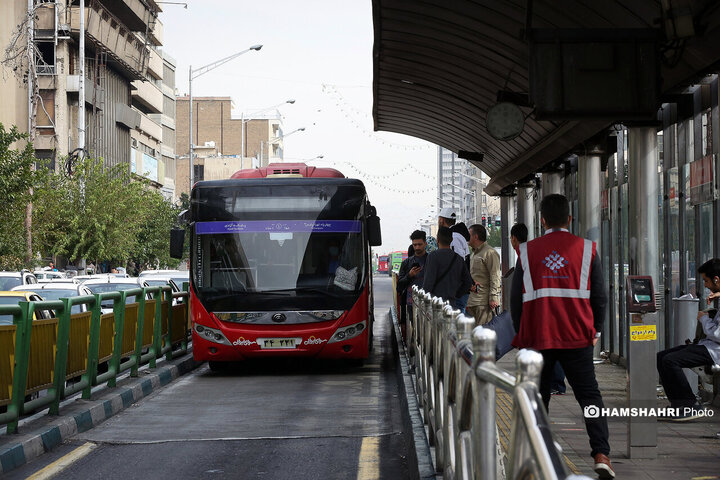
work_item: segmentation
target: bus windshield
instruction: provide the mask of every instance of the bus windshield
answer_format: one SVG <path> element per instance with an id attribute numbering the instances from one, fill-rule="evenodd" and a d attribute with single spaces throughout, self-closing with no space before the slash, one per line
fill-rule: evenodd
<path id="1" fill-rule="evenodd" d="M 222 215 L 203 216 L 204 208 L 198 208 L 194 230 L 195 244 L 193 251 L 193 283 L 200 299 L 209 311 L 295 310 L 324 308 L 349 309 L 364 286 L 366 254 L 363 241 L 363 207 L 365 199 L 364 188 L 355 186 L 325 185 L 321 187 L 297 186 L 256 185 L 247 187 L 199 189 L 198 196 L 208 204 L 223 205 Z"/>

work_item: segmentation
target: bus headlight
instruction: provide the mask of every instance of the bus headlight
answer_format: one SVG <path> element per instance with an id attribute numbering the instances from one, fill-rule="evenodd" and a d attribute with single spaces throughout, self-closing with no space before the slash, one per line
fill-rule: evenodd
<path id="1" fill-rule="evenodd" d="M 336 331 L 327 343 L 335 343 L 340 341 L 344 341 L 358 336 L 363 333 L 366 327 L 366 321 L 363 321 L 356 324 L 339 328 Z"/>
<path id="2" fill-rule="evenodd" d="M 215 329 L 205 326 L 199 324 L 195 324 L 195 333 L 202 338 L 208 341 L 215 343 L 226 345 L 231 345 L 231 343 L 224 335 L 220 330 Z"/>

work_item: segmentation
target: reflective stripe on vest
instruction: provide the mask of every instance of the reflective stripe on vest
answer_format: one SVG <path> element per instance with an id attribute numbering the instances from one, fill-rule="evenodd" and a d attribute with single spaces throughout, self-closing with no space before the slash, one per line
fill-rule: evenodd
<path id="1" fill-rule="evenodd" d="M 523 294 L 523 302 L 527 302 L 541 298 L 551 297 L 555 298 L 590 299 L 590 290 L 588 283 L 592 258 L 592 241 L 585 239 L 584 242 L 579 288 L 575 289 L 565 288 L 543 288 L 535 290 L 533 284 L 529 264 L 527 249 L 527 243 L 523 243 L 519 245 L 519 249 L 521 265 L 523 269 L 523 284 L 525 292 Z"/>

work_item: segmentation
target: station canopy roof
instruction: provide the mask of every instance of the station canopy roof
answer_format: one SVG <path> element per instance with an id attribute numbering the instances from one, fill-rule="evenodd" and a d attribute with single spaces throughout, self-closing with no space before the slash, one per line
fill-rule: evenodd
<path id="1" fill-rule="evenodd" d="M 527 116 L 522 134 L 509 141 L 497 141 L 486 130 L 486 112 L 498 101 L 498 91 L 529 93 L 529 45 L 525 32 L 536 29 L 656 29 L 660 36 L 664 13 L 659 0 L 373 0 L 374 44 L 374 95 L 373 116 L 375 129 L 410 135 L 437 144 L 454 152 L 465 151 L 482 153 L 482 160 L 472 162 L 492 178 L 485 192 L 493 194 L 567 154 L 571 149 L 615 122 L 590 118 L 536 121 L 531 107 L 522 109 Z M 664 2 L 675 12 L 691 12 L 695 34 L 669 45 L 678 55 L 674 62 L 662 62 L 659 94 L 676 93 L 714 71 L 720 59 L 720 2 L 713 0 L 671 0 Z"/>

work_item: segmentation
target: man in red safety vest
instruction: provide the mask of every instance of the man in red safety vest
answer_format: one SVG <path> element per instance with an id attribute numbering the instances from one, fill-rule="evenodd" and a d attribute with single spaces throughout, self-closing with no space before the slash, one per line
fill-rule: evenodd
<path id="1" fill-rule="evenodd" d="M 519 245 L 519 257 L 515 270 L 511 291 L 511 313 L 517 334 L 513 341 L 514 347 L 535 349 L 540 352 L 544 360 L 540 383 L 540 392 L 547 410 L 551 396 L 551 382 L 556 361 L 560 363 L 583 411 L 595 469 L 601 479 L 612 479 L 615 475 L 608 457 L 610 450 L 607 417 L 586 413 L 605 408 L 596 380 L 593 359 L 593 348 L 599 339 L 607 301 L 600 261 L 595 242 L 568 233 L 567 228 L 571 220 L 567 198 L 557 193 L 543 197 L 540 208 L 542 224 L 546 232 L 543 236 Z"/>

